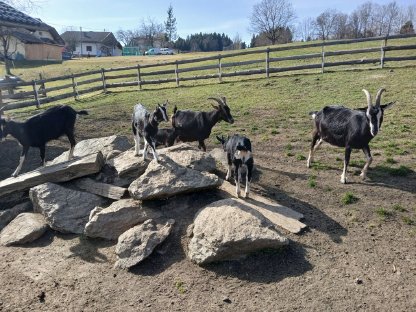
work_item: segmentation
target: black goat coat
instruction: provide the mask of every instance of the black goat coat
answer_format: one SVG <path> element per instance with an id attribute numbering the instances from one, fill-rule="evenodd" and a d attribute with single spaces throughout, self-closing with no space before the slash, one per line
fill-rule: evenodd
<path id="1" fill-rule="evenodd" d="M 361 110 L 354 110 L 340 106 L 327 106 L 318 112 L 316 112 L 315 123 L 319 137 L 331 144 L 340 147 L 348 147 L 358 149 L 360 149 L 368 145 L 373 137 L 370 132 L 370 126 L 365 111 Z"/>
<path id="2" fill-rule="evenodd" d="M 177 111 L 174 116 L 173 120 L 174 120 L 173 126 L 177 132 L 178 139 L 183 142 L 202 141 L 206 139 L 210 136 L 213 126 L 219 121 L 219 117 L 215 116 L 220 113 L 218 111 L 206 112 L 196 112 L 188 110 L 184 110 L 182 111 Z"/>

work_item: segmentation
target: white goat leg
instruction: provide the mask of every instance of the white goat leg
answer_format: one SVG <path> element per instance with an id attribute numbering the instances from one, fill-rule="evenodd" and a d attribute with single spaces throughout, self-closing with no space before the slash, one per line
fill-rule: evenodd
<path id="1" fill-rule="evenodd" d="M 73 157 L 74 149 L 75 148 L 71 146 L 70 150 L 69 151 L 68 157 L 68 161 L 72 159 Z"/>
<path id="2" fill-rule="evenodd" d="M 372 162 L 372 157 L 368 158 L 366 163 L 363 168 L 361 173 L 360 176 L 363 180 L 366 179 L 366 176 L 368 169 Z"/>
<path id="3" fill-rule="evenodd" d="M 245 193 L 244 197 L 247 198 L 249 197 L 250 187 L 250 183 L 248 179 L 248 172 L 246 175 L 246 182 Z"/>
<path id="4" fill-rule="evenodd" d="M 144 141 L 144 145 L 143 156 L 143 160 L 146 160 L 147 155 L 148 143 L 145 139 Z"/>
<path id="5" fill-rule="evenodd" d="M 347 169 L 346 162 L 344 159 L 344 165 L 343 172 L 341 176 L 340 182 L 344 184 L 348 183 L 347 182 L 347 178 L 346 177 Z"/>
<path id="6" fill-rule="evenodd" d="M 226 179 L 228 181 L 230 179 L 231 175 L 232 166 L 230 165 L 229 164 L 227 172 L 225 180 Z"/>
<path id="7" fill-rule="evenodd" d="M 20 157 L 20 161 L 18 166 L 14 172 L 13 172 L 11 176 L 14 177 L 16 177 L 19 173 L 21 169 L 25 159 L 25 155 L 24 155 Z"/>
<path id="8" fill-rule="evenodd" d="M 241 193 L 240 189 L 241 175 L 240 166 L 238 169 L 236 180 L 235 178 L 236 184 L 236 196 L 239 197 Z"/>
<path id="9" fill-rule="evenodd" d="M 159 162 L 158 153 L 157 155 L 155 144 L 153 141 L 151 147 L 152 148 L 152 152 L 154 157 L 155 160 L 156 158 L 156 162 Z"/>
<path id="10" fill-rule="evenodd" d="M 319 148 L 323 141 L 324 140 L 320 139 L 318 141 L 313 148 L 311 148 L 308 158 L 307 163 L 307 167 L 310 168 L 311 166 L 311 164 L 313 160 L 314 155 L 317 149 Z"/>

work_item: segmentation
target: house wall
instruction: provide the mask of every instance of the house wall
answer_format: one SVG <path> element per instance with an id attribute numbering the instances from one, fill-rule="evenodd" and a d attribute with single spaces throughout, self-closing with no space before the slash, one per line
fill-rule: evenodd
<path id="1" fill-rule="evenodd" d="M 48 32 L 50 31 L 42 31 L 38 30 L 36 31 L 35 31 L 34 35 L 38 38 L 47 38 L 53 40 L 54 40 L 53 36 Z"/>
<path id="2" fill-rule="evenodd" d="M 25 47 L 25 56 L 26 60 L 62 60 L 62 51 L 63 47 L 61 46 L 52 45 L 44 44 L 26 44 Z"/>
<path id="3" fill-rule="evenodd" d="M 83 42 L 82 41 L 82 53 L 81 50 L 81 44 L 79 43 L 78 42 L 74 53 L 77 54 L 82 54 L 83 56 L 87 56 L 89 52 L 89 55 L 94 57 L 98 55 L 99 56 L 101 56 L 101 47 L 105 45 L 103 45 L 99 43 Z M 117 48 L 118 47 L 113 47 L 115 48 L 110 49 L 112 56 L 121 56 L 122 54 L 122 50 Z M 87 46 L 91 46 L 91 51 L 87 51 Z"/>
<path id="4" fill-rule="evenodd" d="M 11 37 L 9 43 L 9 47 L 8 54 L 13 53 L 12 58 L 13 59 L 20 59 L 25 57 L 25 50 L 24 43 L 23 45 L 20 41 L 13 37 Z M 3 52 L 4 52 L 1 44 L 0 46 L 0 51 Z"/>

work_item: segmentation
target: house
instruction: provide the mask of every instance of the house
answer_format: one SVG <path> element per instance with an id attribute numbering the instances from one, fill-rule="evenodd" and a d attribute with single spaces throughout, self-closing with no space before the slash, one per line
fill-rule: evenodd
<path id="1" fill-rule="evenodd" d="M 122 55 L 122 46 L 117 40 L 112 32 L 80 31 L 67 31 L 60 35 L 65 42 L 67 50 L 71 50 L 76 54 L 84 56 L 118 56 Z"/>
<path id="2" fill-rule="evenodd" d="M 163 48 L 166 43 L 164 36 L 164 34 L 160 34 L 151 39 L 144 37 L 134 37 L 128 44 L 128 45 L 123 48 L 123 55 L 144 55 L 144 52 L 151 48 Z"/>
<path id="3" fill-rule="evenodd" d="M 62 60 L 62 51 L 64 46 L 64 42 L 55 29 L 38 19 L 32 17 L 24 13 L 1 1 L 0 2 L 0 54 L 1 58 L 7 57 L 8 59 L 21 60 Z"/>

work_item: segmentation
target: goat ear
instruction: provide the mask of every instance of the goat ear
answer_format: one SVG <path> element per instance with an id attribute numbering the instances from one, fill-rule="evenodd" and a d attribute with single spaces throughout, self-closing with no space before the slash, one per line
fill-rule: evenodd
<path id="1" fill-rule="evenodd" d="M 383 110 L 383 111 L 388 109 L 392 107 L 394 103 L 395 105 L 396 101 L 393 102 L 391 102 L 387 104 L 381 105 L 381 107 Z"/>
<path id="2" fill-rule="evenodd" d="M 223 138 L 222 138 L 218 136 L 216 136 L 217 140 L 222 143 L 224 142 Z"/>
<path id="3" fill-rule="evenodd" d="M 167 99 L 163 106 L 166 107 L 167 107 L 167 106 L 169 103 Z"/>
<path id="4" fill-rule="evenodd" d="M 218 110 L 220 109 L 219 106 L 217 106 L 211 103 L 212 107 Z"/>

